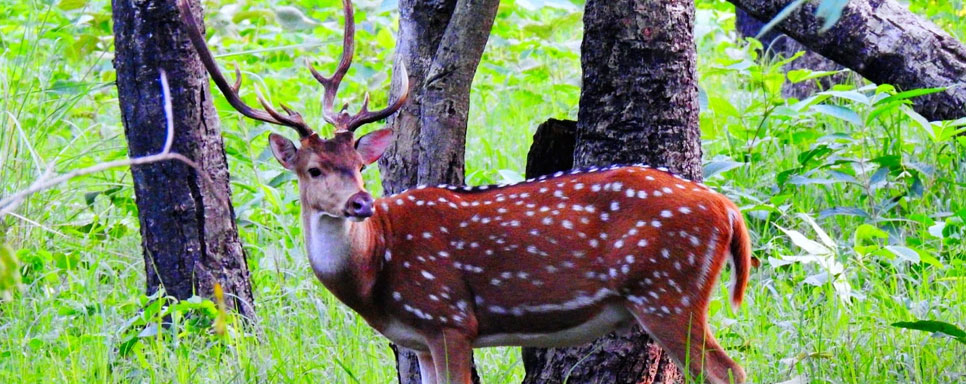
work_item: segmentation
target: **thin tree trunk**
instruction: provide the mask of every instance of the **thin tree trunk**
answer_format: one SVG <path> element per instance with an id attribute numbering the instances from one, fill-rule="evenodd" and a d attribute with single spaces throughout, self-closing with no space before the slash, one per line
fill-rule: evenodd
<path id="1" fill-rule="evenodd" d="M 782 32 L 792 37 L 810 49 L 853 70 L 873 82 L 892 84 L 903 90 L 934 87 L 950 87 L 944 92 L 920 97 L 913 100 L 915 110 L 930 120 L 948 120 L 966 116 L 966 46 L 931 23 L 915 15 L 894 0 L 851 0 L 847 4 L 839 21 L 830 30 L 819 32 L 823 21 L 815 15 L 817 2 L 807 2 L 776 26 Z M 752 16 L 761 20 L 771 20 L 792 0 L 728 0 Z"/>
<path id="2" fill-rule="evenodd" d="M 666 166 L 676 173 L 699 181 L 701 177 L 701 155 L 698 111 L 695 44 L 693 40 L 694 2 L 686 0 L 650 1 L 645 0 L 588 0 L 584 16 L 585 32 L 582 51 L 583 86 L 576 130 L 575 166 L 640 163 Z M 527 373 L 524 383 L 634 383 L 668 383 L 681 381 L 682 374 L 665 352 L 637 327 L 629 332 L 613 333 L 589 344 L 572 348 L 524 349 L 524 362 Z"/>
<path id="3" fill-rule="evenodd" d="M 766 58 L 789 58 L 804 50 L 804 55 L 783 67 L 787 71 L 801 69 L 806 69 L 814 71 L 838 71 L 846 68 L 807 48 L 792 38 L 773 29 L 759 38 L 764 47 Z M 850 75 L 844 72 L 827 77 L 822 78 L 817 82 L 811 81 L 796 83 L 786 82 L 782 89 L 782 96 L 803 99 L 821 90 L 830 88 L 832 85 L 846 81 Z M 740 37 L 756 37 L 763 28 L 765 23 L 755 18 L 739 8 L 736 11 L 735 27 Z"/>
<path id="4" fill-rule="evenodd" d="M 213 181 L 208 183 L 193 169 L 179 162 L 166 162 L 132 167 L 132 171 L 145 263 L 147 292 L 152 294 L 162 286 L 167 294 L 182 299 L 197 295 L 211 297 L 216 283 L 223 287 L 228 304 L 250 319 L 255 317 L 247 264 L 234 219 L 233 208 L 230 203 L 229 176 L 217 116 L 211 101 L 206 73 L 182 30 L 181 22 L 174 0 L 114 0 L 112 4 L 115 37 L 117 84 L 122 117 L 128 144 L 129 157 L 138 157 L 159 152 L 165 143 L 165 122 L 162 97 L 158 83 L 160 68 L 168 73 L 175 120 L 173 150 L 197 162 Z"/>
<path id="5" fill-rule="evenodd" d="M 397 193 L 420 184 L 463 184 L 465 143 L 471 84 L 490 33 L 499 3 L 499 0 L 400 0 L 400 24 L 395 68 L 405 64 L 410 76 L 410 102 L 389 120 L 387 126 L 395 131 L 395 139 L 379 162 L 385 194 Z M 414 352 L 392 346 L 397 362 L 398 379 L 402 384 L 420 383 L 418 365 Z M 480 382 L 474 367 L 474 382 Z"/>

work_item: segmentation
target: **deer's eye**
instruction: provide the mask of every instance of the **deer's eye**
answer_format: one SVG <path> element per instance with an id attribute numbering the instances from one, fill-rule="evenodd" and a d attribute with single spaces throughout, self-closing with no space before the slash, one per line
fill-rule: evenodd
<path id="1" fill-rule="evenodd" d="M 314 168 L 309 168 L 308 171 L 309 175 L 314 178 L 321 176 L 322 173 L 320 169 L 318 168 L 312 167 Z"/>

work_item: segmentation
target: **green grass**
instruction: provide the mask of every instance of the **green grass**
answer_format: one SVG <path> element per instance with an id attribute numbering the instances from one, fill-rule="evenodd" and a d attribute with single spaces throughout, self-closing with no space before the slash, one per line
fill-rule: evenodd
<path id="1" fill-rule="evenodd" d="M 749 49 L 735 43 L 730 5 L 711 0 L 699 2 L 698 48 L 703 106 L 701 120 L 707 169 L 726 167 L 706 181 L 739 203 L 747 216 L 762 267 L 754 271 L 744 307 L 731 314 L 723 288 L 709 309 L 715 335 L 755 382 L 779 382 L 800 376 L 813 383 L 966 383 L 966 345 L 951 338 L 891 326 L 895 321 L 938 320 L 966 328 L 966 140 L 921 127 L 901 106 L 865 104 L 853 89 L 874 100 L 892 92 L 845 83 L 838 94 L 810 105 L 780 98 L 778 88 L 785 75 L 776 64 L 758 62 Z M 386 341 L 323 289 L 311 273 L 302 248 L 295 183 L 289 179 L 271 183 L 282 171 L 265 148 L 268 126 L 240 118 L 221 97 L 216 97 L 231 166 L 233 198 L 252 273 L 259 323 L 252 331 L 229 324 L 226 335 L 211 332 L 217 312 L 209 303 L 168 303 L 143 297 L 143 266 L 129 172 L 121 169 L 87 177 L 34 196 L 13 215 L 0 219 L 0 238 L 14 249 L 22 265 L 24 289 L 0 305 L 0 382 L 275 382 L 382 383 L 394 379 L 392 356 Z M 104 0 L 47 2 L 16 0 L 0 12 L 0 196 L 26 187 L 51 160 L 62 171 L 127 156 L 113 82 L 109 5 Z M 533 129 L 546 118 L 575 118 L 579 92 L 580 15 L 560 9 L 531 9 L 522 1 L 504 1 L 474 87 L 467 152 L 468 182 L 475 184 L 496 182 L 522 172 Z M 327 69 L 337 60 L 341 29 L 336 18 L 336 0 L 291 2 L 323 25 L 302 31 L 282 30 L 265 3 L 208 2 L 207 20 L 220 38 L 211 45 L 222 63 L 239 62 L 247 77 L 321 125 L 318 103 L 322 91 L 293 59 L 310 56 Z M 341 94 L 353 104 L 370 88 L 378 106 L 386 100 L 395 13 L 378 10 L 380 1 L 359 1 L 358 58 Z M 523 376 L 517 348 L 480 349 L 477 358 L 486 383 L 514 383 Z M 911 6 L 963 39 L 963 2 L 916 1 Z M 805 254 L 779 226 L 822 244 L 820 263 L 805 263 L 789 257 Z M 157 333 L 151 323 L 171 312 L 180 324 Z M 378 191 L 378 171 L 373 166 L 365 173 L 371 190 Z M 828 237 L 828 245 L 801 214 L 814 218 Z"/>

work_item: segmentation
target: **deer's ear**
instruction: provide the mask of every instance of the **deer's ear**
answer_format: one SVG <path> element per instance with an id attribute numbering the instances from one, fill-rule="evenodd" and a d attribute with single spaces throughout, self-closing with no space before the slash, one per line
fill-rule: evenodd
<path id="1" fill-rule="evenodd" d="M 386 150 L 391 141 L 393 131 L 387 128 L 371 132 L 358 139 L 356 143 L 356 149 L 362 157 L 364 162 L 368 165 L 378 160 Z"/>
<path id="2" fill-rule="evenodd" d="M 290 170 L 294 170 L 296 153 L 297 150 L 294 144 L 286 138 L 278 134 L 272 133 L 269 137 L 270 147 L 275 157 L 283 167 Z"/>

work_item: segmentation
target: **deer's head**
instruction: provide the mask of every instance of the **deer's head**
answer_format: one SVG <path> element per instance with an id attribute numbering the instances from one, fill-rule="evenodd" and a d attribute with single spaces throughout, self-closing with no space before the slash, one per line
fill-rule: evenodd
<path id="1" fill-rule="evenodd" d="M 384 119 L 402 107 L 408 96 L 408 75 L 402 65 L 400 75 L 402 92 L 390 106 L 378 111 L 369 111 L 367 93 L 360 111 L 354 115 L 348 114 L 346 105 L 338 112 L 334 111 L 334 100 L 340 84 L 350 66 L 354 49 L 354 28 L 353 11 L 349 0 L 343 0 L 346 21 L 342 57 L 334 74 L 330 77 L 322 76 L 308 63 L 309 70 L 325 89 L 322 108 L 324 119 L 336 128 L 334 137 L 322 138 L 307 125 L 299 113 L 282 104 L 283 113 L 278 112 L 255 90 L 263 109 L 255 109 L 244 103 L 238 95 L 242 77 L 239 70 L 235 68 L 236 80 L 232 86 L 217 67 L 198 25 L 194 19 L 186 0 L 179 0 L 178 5 L 190 39 L 212 79 L 233 107 L 246 116 L 261 121 L 293 128 L 300 136 L 298 148 L 293 142 L 279 134 L 271 133 L 269 140 L 272 152 L 281 165 L 297 174 L 303 210 L 356 220 L 362 220 L 372 215 L 373 198 L 364 188 L 361 172 L 362 168 L 378 160 L 390 142 L 392 130 L 381 129 L 357 138 L 354 134 L 355 130 L 365 124 Z"/>

